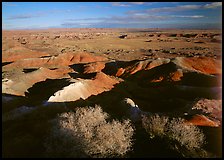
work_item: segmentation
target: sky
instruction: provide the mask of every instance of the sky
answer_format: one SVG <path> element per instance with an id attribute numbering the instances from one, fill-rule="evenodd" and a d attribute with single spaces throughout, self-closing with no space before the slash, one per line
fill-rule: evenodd
<path id="1" fill-rule="evenodd" d="M 195 28 L 200 29 L 221 28 L 222 24 L 222 2 L 2 2 L 2 29 L 36 29 L 59 28 Z"/>

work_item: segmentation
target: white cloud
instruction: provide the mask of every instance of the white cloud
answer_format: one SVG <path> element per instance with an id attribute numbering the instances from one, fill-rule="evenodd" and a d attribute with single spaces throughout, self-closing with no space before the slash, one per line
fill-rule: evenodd
<path id="1" fill-rule="evenodd" d="M 40 17 L 46 16 L 54 14 L 58 14 L 62 13 L 60 14 L 66 13 L 75 12 L 78 10 L 73 10 L 69 9 L 65 10 L 55 9 L 53 10 L 43 11 L 39 11 L 32 14 L 22 14 L 12 15 L 7 18 L 7 20 L 16 20 L 27 19 L 31 18 Z"/>
<path id="2" fill-rule="evenodd" d="M 139 5 L 145 4 L 145 2 L 129 2 L 130 4 L 134 4 Z"/>
<path id="3" fill-rule="evenodd" d="M 134 14 L 136 15 L 122 16 L 117 16 L 107 17 L 91 18 L 75 19 L 66 19 L 69 21 L 74 21 L 72 22 L 77 21 L 75 22 L 80 21 L 98 21 L 107 22 L 105 21 L 112 22 L 120 22 L 137 21 L 146 21 L 144 20 L 156 21 L 164 19 L 166 19 L 169 17 L 167 16 L 160 16 L 144 14 Z"/>
<path id="4" fill-rule="evenodd" d="M 186 10 L 190 9 L 189 10 L 193 9 L 197 9 L 202 7 L 199 5 L 182 5 L 180 6 L 175 7 L 178 9 L 188 9 Z"/>
<path id="5" fill-rule="evenodd" d="M 38 15 L 32 15 L 29 14 L 25 15 L 17 15 L 11 16 L 8 18 L 6 19 L 11 20 L 24 19 L 30 19 L 28 18 L 38 17 Z"/>
<path id="6" fill-rule="evenodd" d="M 3 23 L 2 22 L 2 26 L 3 28 L 13 26 L 11 24 Z"/>
<path id="7" fill-rule="evenodd" d="M 198 9 L 202 7 L 201 5 L 179 5 L 181 6 L 170 7 L 166 7 L 156 8 L 149 9 L 146 11 L 151 13 L 152 12 L 156 13 L 154 12 L 174 12 L 188 10 L 193 10 Z"/>
<path id="8" fill-rule="evenodd" d="M 182 18 L 186 19 L 187 18 L 191 19 L 204 18 L 204 16 L 202 15 L 159 15 L 154 15 L 147 13 L 133 13 L 135 14 L 131 14 L 124 16 L 118 16 L 104 17 L 92 18 L 74 19 L 67 19 L 67 22 L 66 22 L 60 25 L 65 26 L 83 26 L 81 25 L 90 26 L 96 26 L 100 25 L 104 26 L 104 24 L 111 25 L 123 25 L 128 24 L 126 25 L 136 24 L 143 25 L 147 24 L 160 23 L 164 22 L 165 19 L 168 22 L 176 18 Z"/>
<path id="9" fill-rule="evenodd" d="M 182 15 L 178 16 L 175 15 L 170 17 L 184 18 L 203 18 L 205 16 L 201 15 L 194 15 L 190 16 L 186 15 Z"/>
<path id="10" fill-rule="evenodd" d="M 207 4 L 203 7 L 205 8 L 216 8 L 222 6 L 222 2 L 212 2 L 214 3 Z"/>
<path id="11" fill-rule="evenodd" d="M 122 3 L 123 2 L 112 2 L 112 6 L 126 7 L 129 7 L 130 5 Z"/>
<path id="12" fill-rule="evenodd" d="M 175 12 L 186 11 L 191 10 L 204 9 L 216 8 L 222 6 L 222 2 L 213 2 L 213 3 L 202 5 L 182 5 L 171 7 L 165 7 L 153 8 L 145 10 L 140 10 L 142 11 L 134 10 L 126 12 L 129 14 L 144 13 L 150 13 L 150 14 L 154 13 L 169 12 Z"/>
<path id="13" fill-rule="evenodd" d="M 96 8 L 105 9 L 109 9 L 111 7 L 107 6 L 96 5 Z"/>
<path id="14" fill-rule="evenodd" d="M 152 4 L 148 2 L 111 2 L 112 6 L 126 7 L 128 7 L 132 5 L 139 5 L 148 4 Z"/>
<path id="15" fill-rule="evenodd" d="M 14 7 L 19 5 L 13 3 L 7 2 L 3 2 L 5 3 L 1 3 L 5 6 L 7 6 Z"/>
<path id="16" fill-rule="evenodd" d="M 119 16 L 105 17 L 93 18 L 75 19 L 67 19 L 67 22 L 61 24 L 61 26 L 65 26 L 67 27 L 72 26 L 79 27 L 84 26 L 84 25 L 89 27 L 94 26 L 98 26 L 102 25 L 103 26 L 108 25 L 106 26 L 123 25 L 129 25 L 134 24 L 143 25 L 150 24 L 154 22 L 160 22 L 163 20 L 171 18 L 172 17 L 166 16 L 160 16 L 144 14 L 135 14 L 137 15 Z"/>

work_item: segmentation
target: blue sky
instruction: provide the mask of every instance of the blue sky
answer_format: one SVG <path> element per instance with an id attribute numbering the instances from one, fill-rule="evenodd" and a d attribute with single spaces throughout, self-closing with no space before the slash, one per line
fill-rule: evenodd
<path id="1" fill-rule="evenodd" d="M 221 27 L 222 23 L 222 2 L 2 2 L 2 29 L 34 29 L 57 28 L 134 28 L 203 28 L 201 29 L 208 28 Z"/>

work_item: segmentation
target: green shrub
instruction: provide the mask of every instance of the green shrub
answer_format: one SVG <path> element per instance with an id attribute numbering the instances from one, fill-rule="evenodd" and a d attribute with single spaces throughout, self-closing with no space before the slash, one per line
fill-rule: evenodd
<path id="1" fill-rule="evenodd" d="M 74 112 L 63 113 L 58 116 L 54 121 L 50 136 L 46 140 L 45 145 L 48 157 L 108 157 L 125 156 L 126 152 L 130 150 L 132 145 L 132 136 L 134 131 L 129 120 L 125 120 L 123 123 L 114 120 L 110 123 L 106 121 L 108 114 L 102 111 L 101 107 L 97 106 L 94 108 L 89 107 L 79 108 Z"/>

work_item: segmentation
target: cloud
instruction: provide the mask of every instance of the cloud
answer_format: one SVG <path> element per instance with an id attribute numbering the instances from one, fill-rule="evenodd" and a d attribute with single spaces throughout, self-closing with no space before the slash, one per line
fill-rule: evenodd
<path id="1" fill-rule="evenodd" d="M 200 5 L 179 5 L 181 6 L 169 7 L 165 7 L 155 8 L 144 10 L 138 11 L 140 10 L 131 10 L 125 13 L 129 14 L 144 13 L 152 14 L 153 13 L 171 12 L 176 12 L 190 10 L 194 10 L 202 8 L 202 6 Z"/>
<path id="2" fill-rule="evenodd" d="M 130 4 L 134 4 L 139 5 L 145 4 L 145 2 L 129 2 Z"/>
<path id="3" fill-rule="evenodd" d="M 9 6 L 12 7 L 19 6 L 16 4 L 7 2 L 3 2 L 5 3 L 1 3 L 5 6 Z"/>
<path id="4" fill-rule="evenodd" d="M 204 16 L 202 15 L 162 15 L 164 16 L 153 15 L 141 13 L 136 13 L 132 15 L 122 16 L 116 16 L 106 17 L 92 18 L 74 19 L 68 19 L 66 20 L 70 22 L 63 23 L 67 25 L 73 24 L 71 25 L 82 23 L 94 24 L 97 23 L 109 23 L 124 24 L 139 23 L 156 22 L 161 22 L 165 20 L 171 20 L 174 18 L 195 18 L 193 19 L 200 18 L 204 18 Z"/>
<path id="5" fill-rule="evenodd" d="M 121 26 L 125 27 L 126 24 L 128 26 L 126 27 L 133 25 L 141 26 L 146 26 L 150 25 L 151 26 L 155 24 L 163 24 L 164 22 L 172 24 L 172 20 L 179 18 L 188 19 L 186 18 L 193 19 L 204 18 L 204 16 L 202 15 L 155 15 L 147 13 L 134 13 L 132 14 L 128 14 L 124 16 L 114 16 L 108 17 L 88 18 L 83 18 L 71 19 L 67 19 L 66 22 L 61 24 L 61 26 L 72 27 L 80 27 L 84 26 L 86 27 L 105 26 L 109 27 L 112 26 L 117 26 L 115 27 Z M 188 7 L 185 8 L 189 8 L 189 5 Z"/>
<path id="6" fill-rule="evenodd" d="M 154 8 L 146 10 L 146 12 L 150 13 L 154 12 L 152 13 L 161 12 L 175 12 L 189 10 L 193 10 L 202 8 L 202 6 L 200 5 L 179 5 L 181 6 L 169 7 Z"/>
<path id="7" fill-rule="evenodd" d="M 48 16 L 49 15 L 63 13 L 61 14 L 66 13 L 75 12 L 78 10 L 72 10 L 68 9 L 64 10 L 54 9 L 53 10 L 43 11 L 36 12 L 32 14 L 27 14 L 17 15 L 13 15 L 7 18 L 7 20 L 17 20 L 28 19 L 38 17 Z"/>
<path id="8" fill-rule="evenodd" d="M 67 19 L 67 22 L 62 23 L 61 26 L 66 27 L 78 27 L 76 28 L 83 27 L 110 27 L 108 28 L 115 27 L 130 27 L 134 25 L 135 27 L 148 26 L 149 24 L 153 24 L 155 22 L 161 22 L 166 19 L 172 18 L 173 17 L 163 16 L 159 16 L 142 14 L 138 14 L 136 15 L 118 16 L 105 17 L 93 18 L 74 19 Z"/>
<path id="9" fill-rule="evenodd" d="M 13 26 L 12 24 L 4 23 L 2 23 L 2 27 L 5 28 Z"/>
<path id="10" fill-rule="evenodd" d="M 8 20 L 12 20 L 23 19 L 27 19 L 35 17 L 39 17 L 36 15 L 15 15 L 14 16 L 10 16 L 10 17 L 6 19 Z"/>
<path id="11" fill-rule="evenodd" d="M 112 6 L 126 7 L 130 7 L 132 5 L 139 5 L 148 4 L 152 4 L 148 2 L 111 2 Z"/>
<path id="12" fill-rule="evenodd" d="M 62 23 L 61 26 L 75 26 L 79 27 L 84 26 L 88 26 L 92 24 L 90 23 L 79 23 L 69 22 L 65 22 L 67 23 Z"/>
<path id="13" fill-rule="evenodd" d="M 100 21 L 109 19 L 111 18 L 105 17 L 100 17 L 96 18 L 80 18 L 68 19 L 65 20 L 69 21 L 74 21 L 72 22 L 77 21 L 75 22 L 80 21 Z"/>
<path id="14" fill-rule="evenodd" d="M 222 6 L 222 2 L 212 2 L 214 3 L 207 4 L 203 7 L 205 8 L 216 8 Z"/>
<path id="15" fill-rule="evenodd" d="M 75 22 L 82 21 L 97 21 L 106 22 L 117 23 L 121 23 L 138 22 L 145 22 L 146 20 L 155 21 L 163 20 L 169 18 L 168 16 L 160 16 L 144 14 L 134 14 L 136 15 L 120 16 L 103 17 L 95 18 L 91 18 L 75 19 L 66 19 L 69 21 L 74 21 L 72 22 L 77 21 Z"/>
<path id="16" fill-rule="evenodd" d="M 163 7 L 155 8 L 144 10 L 138 11 L 140 10 L 132 10 L 125 13 L 129 14 L 144 13 L 150 13 L 150 14 L 154 13 L 171 12 L 177 12 L 191 10 L 203 9 L 207 9 L 216 8 L 222 6 L 222 2 L 213 2 L 213 3 L 202 5 L 182 5 L 171 7 Z"/>
<path id="17" fill-rule="evenodd" d="M 177 6 L 176 9 L 183 9 L 183 10 L 187 9 L 188 10 L 201 8 L 201 6 L 199 5 L 180 5 L 182 6 Z"/>
<path id="18" fill-rule="evenodd" d="M 184 18 L 204 18 L 204 16 L 202 15 L 197 15 L 187 16 L 189 15 L 185 16 L 187 15 L 182 15 L 178 16 L 174 15 L 170 17 Z"/>
<path id="19" fill-rule="evenodd" d="M 77 11 L 75 10 L 67 9 L 63 10 L 57 9 L 52 10 L 41 12 L 37 13 L 39 14 L 40 13 L 45 15 L 46 14 L 51 14 L 54 13 L 52 14 L 59 13 L 63 13 Z"/>
<path id="20" fill-rule="evenodd" d="M 153 14 L 156 13 L 177 12 L 192 10 L 205 9 L 217 8 L 221 6 L 222 6 L 222 2 L 213 2 L 213 3 L 202 5 L 180 5 L 172 7 L 164 7 L 154 8 L 138 11 L 140 10 L 131 10 L 125 13 L 132 15 L 132 14 L 143 13 Z M 195 17 L 192 18 L 202 18 L 197 16 Z"/>
<path id="21" fill-rule="evenodd" d="M 120 2 L 110 2 L 112 3 L 112 6 L 127 7 L 131 6 L 130 5 Z"/>
<path id="22" fill-rule="evenodd" d="M 96 8 L 104 9 L 108 9 L 112 7 L 106 6 L 96 5 Z"/>

